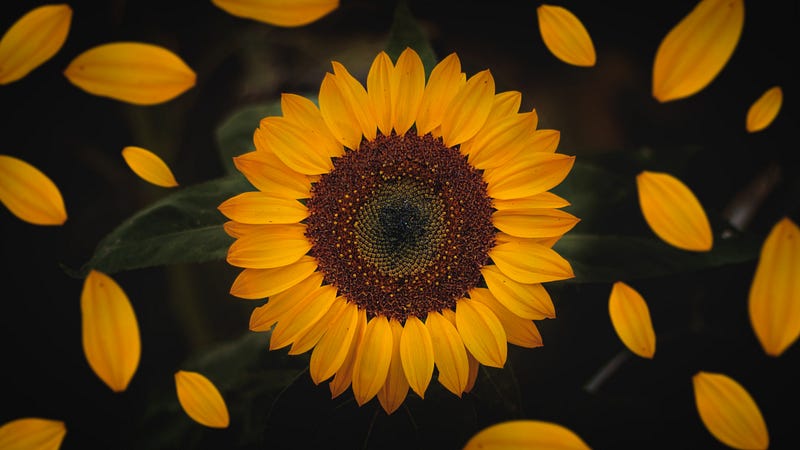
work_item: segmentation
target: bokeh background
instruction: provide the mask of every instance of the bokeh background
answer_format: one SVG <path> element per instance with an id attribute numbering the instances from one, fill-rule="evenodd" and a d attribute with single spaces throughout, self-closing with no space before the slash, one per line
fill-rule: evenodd
<path id="1" fill-rule="evenodd" d="M 61 448 L 370 448 L 459 448 L 477 431 L 498 421 L 523 418 L 553 421 L 572 429 L 594 448 L 726 448 L 705 430 L 696 412 L 690 377 L 699 371 L 723 372 L 740 382 L 756 400 L 767 422 L 773 448 L 797 448 L 800 442 L 796 432 L 800 348 L 796 344 L 777 359 L 763 354 L 747 318 L 747 295 L 756 260 L 744 255 L 741 262 L 626 281 L 643 294 L 650 307 L 659 344 L 653 361 L 629 354 L 614 333 L 606 309 L 611 283 L 574 281 L 549 284 L 559 318 L 539 323 L 546 346 L 538 349 L 511 348 L 507 369 L 483 369 L 474 391 L 459 400 L 434 383 L 424 401 L 411 394 L 404 407 L 387 417 L 375 400 L 359 409 L 349 392 L 332 401 L 326 383 L 315 386 L 304 369 L 304 357 L 285 358 L 285 349 L 268 353 L 266 337 L 246 331 L 251 309 L 261 303 L 233 298 L 227 291 L 238 271 L 219 261 L 139 269 L 113 274 L 136 308 L 144 350 L 138 370 L 126 392 L 114 394 L 91 371 L 82 353 L 79 299 L 83 280 L 75 274 L 90 259 L 98 242 L 128 217 L 172 192 L 143 182 L 128 169 L 119 152 L 132 144 L 155 151 L 171 166 L 182 188 L 222 176 L 224 171 L 215 130 L 240 108 L 274 103 L 282 92 L 314 94 L 333 59 L 341 62 L 362 81 L 376 53 L 385 47 L 395 8 L 394 1 L 343 0 L 340 8 L 312 25 L 283 29 L 230 15 L 206 0 L 69 2 L 74 14 L 67 42 L 57 55 L 18 82 L 0 87 L 0 153 L 20 157 L 45 172 L 61 189 L 70 219 L 61 227 L 39 227 L 23 222 L 0 207 L 0 233 L 2 305 L 0 312 L 0 423 L 31 416 L 64 420 L 69 431 Z M 613 196 L 594 184 L 598 178 L 572 180 L 564 192 L 573 203 L 572 212 L 585 219 L 572 232 L 652 237 L 637 209 L 634 176 L 643 169 L 672 172 L 690 186 L 706 208 L 719 241 L 733 206 L 753 212 L 741 231 L 758 243 L 781 216 L 800 220 L 798 145 L 797 1 L 746 1 L 744 33 L 728 65 L 704 91 L 686 99 L 660 104 L 650 94 L 652 61 L 661 38 L 695 5 L 695 1 L 641 2 L 558 2 L 580 17 L 593 39 L 599 60 L 592 69 L 566 65 L 547 51 L 538 32 L 535 1 L 407 1 L 439 58 L 456 51 L 467 74 L 490 68 L 499 90 L 520 90 L 524 109 L 537 108 L 541 127 L 561 130 L 560 152 L 577 156 L 612 174 L 604 180 L 621 189 Z M 116 41 L 139 41 L 161 45 L 180 55 L 198 74 L 196 86 L 172 101 L 156 106 L 137 106 L 91 95 L 70 84 L 61 72 L 74 57 L 93 46 Z M 177 369 L 204 369 L 223 391 L 232 414 L 231 428 L 213 431 L 194 423 L 176 406 L 173 375 Z M 748 106 L 774 84 L 783 86 L 784 106 L 774 123 L 761 133 L 747 134 L 743 126 Z M 0 6 L 0 30 L 4 30 L 41 1 L 5 1 Z M 766 195 L 752 195 L 754 185 L 765 188 Z"/>

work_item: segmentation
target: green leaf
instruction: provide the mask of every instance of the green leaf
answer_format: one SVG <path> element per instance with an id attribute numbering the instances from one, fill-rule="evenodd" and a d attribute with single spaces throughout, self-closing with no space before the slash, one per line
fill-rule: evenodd
<path id="1" fill-rule="evenodd" d="M 281 116 L 280 100 L 271 103 L 251 105 L 238 110 L 228 116 L 216 131 L 216 139 L 223 167 L 228 174 L 238 173 L 231 158 L 254 150 L 253 133 L 258 127 L 261 119 L 268 116 Z"/>
<path id="2" fill-rule="evenodd" d="M 396 61 L 399 56 L 406 47 L 414 49 L 419 55 L 425 68 L 426 73 L 430 74 L 437 62 L 437 58 L 429 41 L 416 19 L 412 15 L 406 1 L 399 1 L 395 10 L 393 23 L 390 29 L 388 41 L 386 47 L 386 51 L 392 60 Z"/>
<path id="3" fill-rule="evenodd" d="M 217 209 L 218 205 L 228 198 L 239 193 L 254 189 L 242 176 L 229 176 L 182 189 L 160 200 L 129 218 L 103 239 L 98 245 L 93 256 L 84 266 L 81 273 L 86 274 L 90 269 L 96 269 L 108 274 L 126 270 L 177 263 L 200 262 L 223 259 L 233 240 L 223 231 L 222 224 L 227 220 Z"/>

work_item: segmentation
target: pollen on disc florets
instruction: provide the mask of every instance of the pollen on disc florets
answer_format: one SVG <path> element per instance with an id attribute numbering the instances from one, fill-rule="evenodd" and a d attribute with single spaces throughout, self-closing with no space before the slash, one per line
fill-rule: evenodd
<path id="1" fill-rule="evenodd" d="M 378 136 L 372 141 L 364 140 L 358 150 L 349 152 L 334 161 L 334 168 L 314 183 L 308 203 L 307 236 L 312 243 L 312 251 L 327 282 L 334 285 L 347 300 L 366 310 L 369 316 L 381 315 L 404 322 L 409 316 L 424 318 L 428 312 L 455 308 L 455 302 L 479 283 L 481 267 L 487 263 L 487 254 L 494 243 L 495 230 L 491 220 L 492 208 L 481 173 L 471 166 L 457 149 L 445 147 L 441 140 L 430 135 L 420 136 L 411 131 L 403 135 Z"/>

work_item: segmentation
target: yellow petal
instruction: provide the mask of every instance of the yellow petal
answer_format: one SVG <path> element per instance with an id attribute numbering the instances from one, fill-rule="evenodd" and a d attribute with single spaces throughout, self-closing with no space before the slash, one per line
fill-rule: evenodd
<path id="1" fill-rule="evenodd" d="M 287 224 L 298 223 L 308 217 L 308 209 L 301 203 L 296 200 L 275 197 L 261 192 L 244 192 L 228 199 L 218 206 L 219 211 L 228 218 L 235 221 L 247 224 Z"/>
<path id="2" fill-rule="evenodd" d="M 467 299 L 461 299 L 456 302 L 456 326 L 465 346 L 478 362 L 484 365 L 494 367 L 504 367 L 507 355 L 506 335 L 501 323 L 495 314 L 486 306 L 479 302 Z"/>
<path id="3" fill-rule="evenodd" d="M 553 250 L 531 240 L 523 239 L 514 239 L 496 246 L 490 250 L 489 255 L 500 270 L 511 279 L 520 283 L 530 284 L 574 278 L 574 274 L 570 265 L 566 260 Z"/>
<path id="4" fill-rule="evenodd" d="M 434 355 L 434 361 L 439 373 L 438 380 L 444 387 L 454 394 L 460 397 L 467 385 L 469 373 L 467 354 L 463 343 L 456 327 L 440 313 L 434 311 L 429 313 L 426 320 L 426 326 L 430 334 Z"/>
<path id="5" fill-rule="evenodd" d="M 300 300 L 304 298 L 320 287 L 323 280 L 323 276 L 321 272 L 315 272 L 305 279 L 288 289 L 272 296 L 267 303 L 253 310 L 250 318 L 249 327 L 251 331 L 269 331 L 274 324 L 280 319 Z"/>
<path id="6" fill-rule="evenodd" d="M 255 233 L 247 235 L 235 241 L 228 250 L 227 261 L 233 266 L 245 268 L 263 269 L 280 267 L 288 265 L 297 261 L 311 249 L 311 244 L 305 236 L 306 225 L 300 224 L 286 224 L 284 225 L 270 225 L 272 232 Z"/>
<path id="7" fill-rule="evenodd" d="M 320 86 L 319 97 L 320 111 L 324 120 L 331 132 L 338 141 L 346 147 L 355 150 L 359 148 L 362 139 L 363 131 L 357 117 L 350 107 L 345 95 L 341 91 L 333 74 L 327 72 Z"/>
<path id="8" fill-rule="evenodd" d="M 468 80 L 466 84 L 456 95 L 445 110 L 441 126 L 443 139 L 446 146 L 452 147 L 470 139 L 479 131 L 485 122 L 491 110 L 495 91 L 495 83 L 489 70 L 485 70 L 476 74 Z"/>
<path id="9" fill-rule="evenodd" d="M 393 333 L 388 321 L 385 316 L 375 316 L 367 324 L 361 345 L 355 358 L 352 379 L 352 388 L 357 403 L 361 406 L 375 396 L 384 384 L 390 367 L 393 345 Z"/>
<path id="10" fill-rule="evenodd" d="M 227 428 L 229 424 L 229 415 L 227 407 L 223 398 L 218 390 L 212 382 L 202 374 L 195 372 L 179 370 L 174 375 L 178 400 L 185 413 L 195 421 L 204 426 L 215 428 Z"/>
<path id="11" fill-rule="evenodd" d="M 176 179 L 168 166 L 161 158 L 154 153 L 146 149 L 129 145 L 122 150 L 122 155 L 125 161 L 132 171 L 146 181 L 155 185 L 163 187 L 173 187 L 178 186 Z"/>
<path id="12" fill-rule="evenodd" d="M 89 93 L 139 105 L 153 105 L 168 101 L 178 96 L 195 85 L 196 76 L 193 70 L 179 57 L 165 48 L 150 44 L 131 42 L 119 42 L 101 45 L 86 51 L 75 58 L 64 71 L 64 75 L 75 85 Z"/>
<path id="13" fill-rule="evenodd" d="M 412 316 L 406 319 L 400 341 L 400 346 L 399 350 L 405 376 L 410 386 L 422 399 L 431 379 L 434 366 L 434 353 L 430 333 L 423 323 L 416 317 Z"/>
<path id="14" fill-rule="evenodd" d="M 543 345 L 541 336 L 533 321 L 529 319 L 525 319 L 513 313 L 499 302 L 488 289 L 482 288 L 473 288 L 469 293 L 471 299 L 481 303 L 486 306 L 495 314 L 502 325 L 509 343 L 523 347 L 530 348 L 539 347 Z"/>
<path id="15" fill-rule="evenodd" d="M 488 183 L 487 192 L 491 197 L 499 199 L 510 199 L 531 196 L 548 190 L 556 186 L 563 181 L 573 166 L 575 157 L 554 153 L 536 152 L 510 162 L 503 166 L 485 170 L 484 179 Z"/>
<path id="16" fill-rule="evenodd" d="M 336 298 L 331 306 L 325 314 L 314 325 L 303 332 L 295 339 L 288 353 L 290 355 L 298 355 L 306 352 L 312 349 L 320 341 L 321 337 L 325 334 L 332 324 L 339 320 L 341 314 L 346 306 L 347 302 L 342 296 Z"/>
<path id="17" fill-rule="evenodd" d="M 546 208 L 542 209 L 512 209 L 497 211 L 492 214 L 492 221 L 496 228 L 512 236 L 527 238 L 538 238 L 560 236 L 572 229 L 580 220 L 571 214 L 557 209 Z"/>
<path id="18" fill-rule="evenodd" d="M 769 89 L 751 105 L 747 113 L 746 120 L 746 128 L 748 132 L 753 133 L 764 129 L 771 124 L 773 120 L 777 117 L 782 105 L 783 96 L 781 87 L 776 86 Z"/>
<path id="19" fill-rule="evenodd" d="M 263 299 L 287 290 L 310 276 L 317 268 L 317 262 L 315 258 L 308 256 L 303 256 L 296 262 L 286 266 L 268 269 L 244 269 L 233 282 L 230 293 L 237 297 L 247 299 Z"/>
<path id="20" fill-rule="evenodd" d="M 477 433 L 468 441 L 463 450 L 500 450 L 523 449 L 554 450 L 589 450 L 589 446 L 578 436 L 570 430 L 560 425 L 548 422 L 529 420 L 516 420 L 499 423 L 486 428 Z"/>
<path id="21" fill-rule="evenodd" d="M 461 87 L 461 66 L 460 61 L 455 53 L 451 53 L 436 65 L 431 72 L 428 82 L 425 88 L 418 112 L 416 122 L 417 133 L 421 136 L 432 131 L 442 123 L 445 109 L 456 95 Z"/>
<path id="22" fill-rule="evenodd" d="M 64 422 L 55 420 L 36 418 L 22 418 L 7 422 L 0 427 L 0 449 L 9 450 L 58 450 L 67 432 Z"/>
<path id="23" fill-rule="evenodd" d="M 560 141 L 560 133 L 558 130 L 546 129 L 539 129 L 534 132 L 529 145 L 528 151 L 533 152 L 539 152 L 554 153 L 556 150 Z"/>
<path id="24" fill-rule="evenodd" d="M 534 209 L 537 208 L 560 208 L 570 206 L 570 202 L 555 194 L 547 191 L 527 197 L 510 199 L 494 199 L 493 203 L 493 207 L 498 210 Z"/>
<path id="25" fill-rule="evenodd" d="M 486 135 L 492 134 L 497 136 L 496 128 L 500 123 L 516 116 L 521 104 L 521 93 L 517 91 L 508 91 L 495 94 L 490 112 L 484 124 L 475 136 L 460 145 L 461 153 L 469 156 L 471 163 L 476 158 L 476 154 L 480 152 L 481 148 L 491 139 Z M 533 129 L 538 123 L 538 116 L 535 116 L 535 122 Z"/>
<path id="26" fill-rule="evenodd" d="M 544 42 L 548 49 L 560 60 L 571 65 L 587 67 L 594 66 L 596 61 L 596 53 L 590 35 L 580 20 L 571 12 L 563 7 L 552 5 L 540 5 L 537 9 L 538 22 L 541 35 Z"/>
<path id="27" fill-rule="evenodd" d="M 698 92 L 707 86 L 723 68 L 735 50 L 743 28 L 744 20 L 744 0 L 703 0 L 668 33 L 659 46 L 654 60 L 652 93 L 660 103 L 687 97 Z"/>
<path id="28" fill-rule="evenodd" d="M 295 122 L 282 117 L 268 117 L 261 120 L 260 125 L 254 136 L 254 140 L 263 139 L 260 144 L 267 148 L 273 153 L 287 166 L 297 172 L 307 175 L 316 175 L 329 172 L 333 167 L 331 159 L 331 148 L 326 148 L 321 140 L 309 131 L 309 129 Z"/>
<path id="29" fill-rule="evenodd" d="M 363 342 L 366 326 L 366 314 L 365 310 L 360 310 L 358 316 L 358 322 L 355 334 L 350 346 L 347 350 L 347 356 L 331 382 L 328 384 L 333 398 L 338 397 L 350 386 L 353 374 L 353 370 L 356 356 Z"/>
<path id="30" fill-rule="evenodd" d="M 638 292 L 623 282 L 614 282 L 610 295 L 608 308 L 612 324 L 620 339 L 630 351 L 644 358 L 653 359 L 656 347 L 656 339 L 649 312 L 646 302 Z"/>
<path id="31" fill-rule="evenodd" d="M 366 321 L 365 310 L 360 311 L 353 303 L 347 303 L 337 319 L 333 321 L 312 352 L 310 363 L 310 373 L 314 383 L 318 384 L 334 375 L 343 364 L 353 341 L 357 333 L 360 320 Z"/>
<path id="32" fill-rule="evenodd" d="M 248 234 L 268 232 L 272 229 L 270 225 L 263 225 L 245 224 L 233 221 L 226 221 L 223 225 L 224 231 L 230 236 L 236 239 L 238 239 Z"/>
<path id="33" fill-rule="evenodd" d="M 507 276 L 495 265 L 487 265 L 480 270 L 490 291 L 500 303 L 516 315 L 526 319 L 538 320 L 555 317 L 555 309 L 551 297 L 540 283 L 534 284 L 525 284 L 515 281 Z"/>
<path id="34" fill-rule="evenodd" d="M 392 122 L 398 135 L 404 134 L 415 123 L 425 88 L 425 73 L 423 64 L 417 53 L 412 48 L 406 48 L 398 58 L 391 78 L 392 114 Z"/>
<path id="35" fill-rule="evenodd" d="M 374 140 L 377 126 L 374 111 L 368 95 L 361 83 L 352 76 L 343 65 L 333 60 L 332 64 L 335 74 L 334 79 L 343 97 L 347 102 L 350 110 L 355 114 L 356 119 L 360 126 L 363 134 L 368 140 Z"/>
<path id="36" fill-rule="evenodd" d="M 708 431 L 721 442 L 728 446 L 739 449 L 766 449 L 770 443 L 767 428 L 758 406 L 747 391 L 737 382 L 724 374 L 703 372 L 701 371 L 692 377 L 696 405 L 701 419 Z"/>
<path id="37" fill-rule="evenodd" d="M 471 164 L 482 169 L 504 165 L 518 154 L 529 147 L 528 143 L 531 139 L 538 123 L 538 115 L 534 112 L 506 116 L 484 128 L 469 142 L 473 143 L 469 148 Z"/>
<path id="38" fill-rule="evenodd" d="M 48 60 L 60 50 L 66 40 L 70 27 L 72 15 L 72 10 L 67 4 L 56 4 L 37 7 L 25 14 L 8 29 L 0 41 L 0 84 L 7 84 L 22 78 Z"/>
<path id="39" fill-rule="evenodd" d="M 298 125 L 305 129 L 304 133 L 310 136 L 312 141 L 319 148 L 318 151 L 329 157 L 338 157 L 342 155 L 344 151 L 342 146 L 333 135 L 327 126 L 318 107 L 310 100 L 299 95 L 283 93 L 281 96 L 281 108 L 285 119 Z"/>
<path id="40" fill-rule="evenodd" d="M 316 21 L 338 8 L 340 0 L 212 0 L 213 4 L 230 14 L 235 16 L 254 20 L 281 27 L 296 27 L 306 25 Z"/>
<path id="41" fill-rule="evenodd" d="M 752 326 L 759 341 L 767 354 L 773 356 L 779 356 L 796 341 L 800 333 L 800 268 L 800 228 L 787 217 L 782 219 L 772 228 L 763 245 L 749 295 L 749 313 Z"/>
<path id="42" fill-rule="evenodd" d="M 233 158 L 235 167 L 245 176 L 252 185 L 261 191 L 276 197 L 297 199 L 310 198 L 311 183 L 308 177 L 289 168 L 273 152 L 253 151 Z"/>
<path id="43" fill-rule="evenodd" d="M 313 291 L 302 299 L 296 299 L 294 305 L 280 317 L 270 337 L 269 349 L 274 350 L 282 348 L 290 344 L 316 324 L 328 311 L 332 306 L 336 298 L 337 290 L 331 285 L 325 285 Z"/>
<path id="44" fill-rule="evenodd" d="M 20 219 L 35 225 L 61 225 L 66 221 L 67 215 L 63 199 L 57 186 L 42 172 L 28 163 L 17 158 L 6 155 L 0 155 L 0 200 L 9 210 L 13 214 Z"/>
<path id="45" fill-rule="evenodd" d="M 81 296 L 82 338 L 84 353 L 90 366 L 97 376 L 115 392 L 121 392 L 126 389 L 138 366 L 141 354 L 141 344 L 138 323 L 132 306 L 126 294 L 113 279 L 101 272 L 92 269 L 85 279 Z"/>
<path id="46" fill-rule="evenodd" d="M 409 388 L 409 384 L 405 376 L 400 353 L 400 341 L 403 330 L 403 326 L 396 319 L 391 319 L 389 323 L 392 330 L 393 344 L 391 362 L 385 383 L 377 395 L 379 402 L 387 414 L 391 414 L 396 411 L 406 398 Z"/>
<path id="47" fill-rule="evenodd" d="M 697 198 L 688 187 L 675 177 L 666 173 L 643 171 L 636 178 L 639 201 L 642 213 L 651 230 L 662 240 L 675 247 L 686 250 L 695 251 L 708 251 L 712 249 L 713 242 L 711 227 L 704 210 Z"/>
<path id="48" fill-rule="evenodd" d="M 391 134 L 392 126 L 392 115 L 393 111 L 392 98 L 392 81 L 394 66 L 390 58 L 385 52 L 381 51 L 374 60 L 368 73 L 367 80 L 367 91 L 375 113 L 376 122 L 379 129 L 383 134 L 387 136 Z"/>

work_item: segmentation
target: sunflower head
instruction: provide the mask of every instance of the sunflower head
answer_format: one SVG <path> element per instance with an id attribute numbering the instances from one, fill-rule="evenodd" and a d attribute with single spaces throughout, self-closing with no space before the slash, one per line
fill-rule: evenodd
<path id="1" fill-rule="evenodd" d="M 334 398 L 351 386 L 359 406 L 376 396 L 388 414 L 400 407 L 410 388 L 422 398 L 434 373 L 445 388 L 459 396 L 473 387 L 479 364 L 502 368 L 509 343 L 525 347 L 541 346 L 541 337 L 533 321 L 555 317 L 553 303 L 541 283 L 573 277 L 572 268 L 550 247 L 579 220 L 561 209 L 570 203 L 548 191 L 566 178 L 575 158 L 557 153 L 558 131 L 537 129 L 536 111 L 520 112 L 520 92 L 497 92 L 488 69 L 466 78 L 454 53 L 435 66 L 427 80 L 419 55 L 407 48 L 394 63 L 383 51 L 374 59 L 364 86 L 336 61 L 322 80 L 318 106 L 306 98 L 289 94 L 282 95 L 282 117 L 264 117 L 254 135 L 256 151 L 234 158 L 237 167 L 257 189 L 226 200 L 219 208 L 229 220 L 224 229 L 237 240 L 230 246 L 227 262 L 243 269 L 230 290 L 240 298 L 269 300 L 252 312 L 250 329 L 271 332 L 270 349 L 290 347 L 290 355 L 311 351 L 310 374 L 316 384 L 329 380 Z"/>

